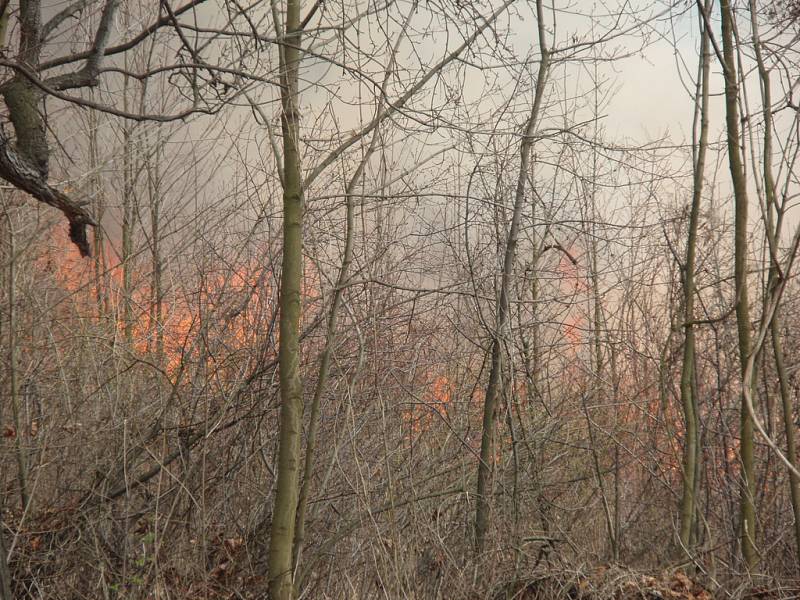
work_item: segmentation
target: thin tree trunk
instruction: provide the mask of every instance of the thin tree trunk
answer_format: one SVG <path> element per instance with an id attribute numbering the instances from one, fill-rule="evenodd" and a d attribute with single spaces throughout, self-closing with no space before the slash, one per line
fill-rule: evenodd
<path id="1" fill-rule="evenodd" d="M 614 428 L 615 436 L 612 441 L 614 445 L 614 525 L 613 533 L 614 543 L 613 559 L 619 563 L 622 544 L 622 514 L 621 499 L 622 495 L 621 480 L 620 441 L 617 437 L 619 430 L 620 382 L 617 359 L 617 350 L 613 343 L 610 346 L 610 363 L 612 382 L 612 401 L 614 405 Z"/>
<path id="2" fill-rule="evenodd" d="M 683 266 L 684 340 L 683 362 L 680 384 L 681 402 L 684 414 L 685 436 L 683 451 L 683 491 L 679 506 L 680 522 L 679 542 L 683 551 L 690 553 L 693 546 L 692 533 L 696 515 L 696 503 L 695 494 L 698 476 L 698 403 L 694 393 L 695 357 L 694 307 L 695 285 L 696 243 L 703 189 L 705 160 L 708 142 L 709 66 L 710 58 L 707 32 L 701 19 L 702 38 L 701 43 L 700 76 L 696 99 L 695 128 L 699 117 L 700 127 L 693 167 L 693 194 L 689 220 L 685 262 Z M 705 11 L 709 10 L 710 0 L 705 2 Z"/>
<path id="3" fill-rule="evenodd" d="M 5 528 L 3 527 L 0 531 L 0 600 L 13 600 L 11 589 L 12 583 L 11 576 L 7 561 L 7 552 L 4 540 L 4 532 Z M 3 509 L 2 499 L 0 497 L 0 510 Z"/>
<path id="4" fill-rule="evenodd" d="M 133 125 L 126 121 L 122 123 L 123 154 L 122 159 L 123 178 L 122 205 L 121 259 L 122 263 L 122 324 L 124 340 L 129 350 L 133 343 L 133 301 L 132 297 L 133 243 L 133 229 L 135 212 L 134 183 L 134 158 L 132 130 Z M 124 75 L 123 86 L 123 107 L 124 111 L 129 111 L 129 78 Z M 126 54 L 125 63 L 125 68 L 128 68 Z M 129 25 L 125 17 L 125 26 Z"/>
<path id="5" fill-rule="evenodd" d="M 93 227 L 93 265 L 95 292 L 98 320 L 102 319 L 110 314 L 109 287 L 109 274 L 107 268 L 104 231 L 102 227 Z M 105 205 L 101 189 L 100 166 L 98 136 L 98 121 L 97 114 L 92 110 L 87 114 L 89 167 L 91 172 L 90 181 L 91 198 L 94 215 L 98 224 L 102 223 Z M 89 89 L 87 94 L 93 99 L 93 90 Z"/>
<path id="6" fill-rule="evenodd" d="M 300 367 L 300 332 L 301 294 L 303 269 L 302 236 L 304 203 L 299 155 L 299 101 L 298 80 L 301 37 L 299 0 L 287 0 L 285 29 L 280 50 L 282 113 L 282 127 L 284 151 L 283 182 L 283 245 L 280 306 L 279 372 L 281 407 L 276 490 L 272 520 L 269 554 L 269 587 L 272 600 L 290 600 L 293 596 L 293 543 L 298 501 L 298 487 L 300 468 L 300 445 L 303 409 L 303 390 Z M 275 22 L 276 31 L 280 31 L 280 24 Z"/>
<path id="7" fill-rule="evenodd" d="M 617 544 L 615 536 L 615 532 L 614 521 L 603 478 L 603 471 L 598 453 L 596 437 L 594 431 L 594 425 L 590 416 L 587 404 L 587 397 L 585 393 L 581 398 L 582 407 L 587 426 L 587 430 L 589 437 L 589 450 L 591 454 L 594 473 L 597 482 L 597 486 L 601 499 L 608 538 L 612 556 L 616 561 L 617 551 Z"/>
<path id="8" fill-rule="evenodd" d="M 6 218 L 8 230 L 8 254 L 7 279 L 8 323 L 8 343 L 9 397 L 12 409 L 12 415 L 15 431 L 14 442 L 21 507 L 23 513 L 27 508 L 30 501 L 28 486 L 27 468 L 26 459 L 22 445 L 23 430 L 20 415 L 19 380 L 17 365 L 17 347 L 16 330 L 17 326 L 16 311 L 16 251 L 15 236 L 10 215 L 6 209 Z"/>
<path id="9" fill-rule="evenodd" d="M 787 448 L 786 457 L 793 466 L 798 467 L 797 453 L 795 438 L 795 424 L 794 420 L 792 396 L 785 367 L 780 336 L 780 316 L 777 308 L 771 324 L 771 334 L 774 357 L 780 385 L 780 391 Z M 796 473 L 789 471 L 789 484 L 794 520 L 794 529 L 797 554 L 800 558 L 800 478 Z"/>
<path id="10" fill-rule="evenodd" d="M 605 400 L 600 397 L 599 390 L 603 387 L 602 373 L 604 366 L 601 340 L 601 325 L 604 319 L 599 292 L 599 279 L 597 257 L 596 237 L 593 230 L 588 242 L 588 249 L 590 254 L 592 295 L 593 331 L 594 393 L 596 395 L 595 402 L 599 405 Z M 603 506 L 612 561 L 617 561 L 619 557 L 619 544 L 616 536 L 615 517 L 612 511 L 605 484 L 594 431 L 594 426 L 589 413 L 585 394 L 582 403 L 590 441 L 590 451 L 592 455 L 595 475 Z M 592 197 L 592 222 L 596 219 L 593 192 Z M 594 169 L 596 174 L 596 165 Z"/>
<path id="11" fill-rule="evenodd" d="M 150 209 L 150 236 L 151 258 L 151 284 L 149 315 L 149 340 L 153 339 L 155 354 L 159 365 L 163 365 L 164 359 L 163 295 L 163 258 L 161 254 L 161 208 L 162 202 L 161 193 L 161 170 L 160 161 L 162 157 L 160 136 L 156 136 L 154 160 L 146 165 L 148 177 L 148 189 Z"/>
<path id="12" fill-rule="evenodd" d="M 742 375 L 751 352 L 751 339 L 747 277 L 747 249 L 748 203 L 746 182 L 740 147 L 738 99 L 738 78 L 734 53 L 733 29 L 734 25 L 732 8 L 729 0 L 721 0 L 723 55 L 724 62 L 727 141 L 729 161 L 735 198 L 734 273 L 736 295 L 736 311 L 739 347 Z M 740 514 L 742 556 L 748 569 L 754 567 L 758 559 L 756 544 L 754 446 L 754 426 L 742 392 L 740 429 L 741 489 Z M 756 387 L 754 377 L 751 394 L 755 395 Z"/>
<path id="13" fill-rule="evenodd" d="M 353 248 L 353 237 L 355 209 L 355 198 L 352 184 L 347 190 L 345 245 L 342 262 L 328 315 L 326 344 L 321 355 L 317 380 L 311 405 L 302 483 L 299 496 L 294 537 L 293 563 L 296 568 L 300 560 L 305 540 L 306 513 L 314 463 L 317 435 L 319 424 L 319 413 L 322 396 L 326 388 L 332 351 L 336 342 L 336 327 L 345 285 L 352 260 Z"/>
<path id="14" fill-rule="evenodd" d="M 494 460 L 494 427 L 497 399 L 502 385 L 503 351 L 503 337 L 509 313 L 509 292 L 522 211 L 525 199 L 525 185 L 528 175 L 529 161 L 549 68 L 550 57 L 545 38 L 545 32 L 542 0 L 537 0 L 536 7 L 537 11 L 540 59 L 533 105 L 526 126 L 520 149 L 521 160 L 515 195 L 512 219 L 506 245 L 502 270 L 499 302 L 496 325 L 491 348 L 490 374 L 485 396 L 480 457 L 478 472 L 475 526 L 475 553 L 480 553 L 484 550 L 489 518 L 490 477 Z"/>
<path id="15" fill-rule="evenodd" d="M 780 276 L 776 255 L 784 214 L 784 207 L 778 207 L 771 161 L 772 153 L 772 112 L 770 76 L 763 60 L 757 20 L 757 9 L 754 0 L 750 0 L 751 23 L 753 34 L 753 43 L 761 82 L 762 104 L 762 114 L 764 121 L 763 174 L 766 205 L 767 235 L 770 252 L 770 266 L 767 287 L 769 297 Z M 798 467 L 794 430 L 793 403 L 786 371 L 780 334 L 781 322 L 779 305 L 775 310 L 770 326 L 770 332 L 774 358 L 778 378 L 787 448 L 786 457 L 793 466 Z M 789 485 L 794 521 L 794 529 L 797 554 L 800 558 L 800 479 L 795 472 L 789 471 Z M 773 213 L 777 213 L 777 222 L 773 218 Z"/>
<path id="16" fill-rule="evenodd" d="M 2 517 L 5 513 L 5 494 L 0 491 L 0 600 L 13 600 L 12 593 L 12 582 L 7 560 L 7 553 L 4 536 L 5 528 L 2 523 Z M 3 11 L 0 15 L 0 47 L 4 47 L 6 42 L 6 37 L 8 25 L 10 2 L 6 3 Z M 13 235 L 11 228 L 11 222 L 8 213 L 6 213 L 9 227 L 9 237 Z M 7 258 L 9 265 L 15 260 L 13 254 L 9 254 Z M 0 401 L 0 422 L 2 422 L 3 407 L 4 403 Z M 10 319 L 9 328 L 14 326 L 13 319 Z"/>
<path id="17" fill-rule="evenodd" d="M 293 563 L 295 570 L 301 558 L 305 537 L 306 514 L 316 447 L 316 439 L 319 423 L 319 412 L 322 396 L 327 384 L 331 355 L 336 342 L 336 325 L 353 256 L 355 213 L 355 192 L 370 158 L 377 148 L 380 140 L 380 128 L 376 127 L 372 134 L 371 140 L 345 190 L 346 200 L 346 213 L 345 244 L 340 268 L 335 287 L 327 321 L 326 344 L 321 355 L 317 380 L 311 405 L 302 483 L 299 497 L 294 538 Z M 385 105 L 386 91 L 393 73 L 397 53 L 415 10 L 410 10 L 402 31 L 395 42 L 389 64 L 381 88 L 380 100 L 376 110 L 376 119 L 380 120 L 386 114 Z"/>

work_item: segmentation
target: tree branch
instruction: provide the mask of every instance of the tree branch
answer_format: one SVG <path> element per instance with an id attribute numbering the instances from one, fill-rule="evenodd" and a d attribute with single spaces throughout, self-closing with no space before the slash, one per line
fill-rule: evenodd
<path id="1" fill-rule="evenodd" d="M 0 177 L 29 194 L 38 200 L 58 209 L 68 218 L 70 226 L 70 238 L 78 248 L 82 257 L 90 256 L 91 252 L 86 232 L 86 225 L 95 225 L 95 221 L 84 207 L 86 203 L 75 201 L 59 190 L 49 185 L 39 169 L 13 147 L 4 131 L 0 127 Z"/>
<path id="2" fill-rule="evenodd" d="M 97 29 L 92 49 L 83 68 L 77 71 L 56 76 L 46 80 L 45 85 L 55 90 L 62 90 L 86 87 L 93 87 L 97 85 L 102 59 L 104 58 L 113 19 L 120 0 L 108 0 L 104 8 L 100 22 Z M 32 82 L 42 88 L 29 74 L 25 73 Z"/>
<path id="3" fill-rule="evenodd" d="M 104 49 L 103 56 L 109 56 L 125 52 L 135 47 L 162 27 L 171 23 L 172 19 L 169 15 L 165 15 L 157 20 L 128 41 L 121 44 Z M 94 49 L 67 56 L 56 58 L 45 62 L 40 65 L 40 70 L 46 70 L 87 59 L 91 57 L 94 51 Z M 181 7 L 173 11 L 173 16 L 178 16 L 207 1 L 205 0 L 192 0 Z"/>
<path id="4" fill-rule="evenodd" d="M 41 37 L 44 42 L 62 23 L 79 12 L 84 9 L 90 4 L 91 0 L 77 0 L 58 13 L 42 26 Z"/>

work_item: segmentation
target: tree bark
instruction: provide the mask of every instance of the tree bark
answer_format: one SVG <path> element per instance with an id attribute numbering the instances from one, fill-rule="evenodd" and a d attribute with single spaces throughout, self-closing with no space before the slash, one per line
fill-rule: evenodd
<path id="1" fill-rule="evenodd" d="M 709 68 L 710 57 L 707 31 L 701 18 L 702 37 L 701 42 L 700 75 L 696 97 L 695 130 L 698 119 L 700 126 L 693 167 L 693 192 L 689 220 L 685 262 L 683 266 L 684 340 L 683 360 L 680 384 L 681 402 L 684 415 L 685 436 L 683 452 L 683 490 L 679 508 L 680 521 L 679 540 L 684 552 L 691 553 L 693 543 L 692 533 L 696 515 L 696 504 L 695 493 L 698 476 L 698 403 L 694 393 L 695 357 L 694 307 L 695 289 L 696 242 L 703 188 L 705 160 L 708 142 Z M 710 2 L 706 1 L 704 10 L 708 11 Z"/>
<path id="2" fill-rule="evenodd" d="M 269 552 L 269 587 L 272 600 L 292 600 L 294 587 L 292 558 L 294 531 L 298 501 L 298 487 L 300 467 L 300 443 L 303 409 L 303 389 L 300 367 L 300 336 L 301 292 L 303 268 L 302 237 L 304 201 L 299 152 L 299 101 L 298 80 L 301 37 L 299 0 L 287 0 L 283 42 L 280 47 L 282 122 L 284 152 L 283 229 L 283 247 L 280 302 L 279 372 L 281 407 L 276 491 L 273 511 Z M 281 26 L 276 22 L 276 31 Z"/>
<path id="3" fill-rule="evenodd" d="M 43 28 L 41 21 L 41 0 L 19 0 L 19 50 L 16 63 L 6 65 L 16 68 L 15 76 L 0 87 L 16 137 L 16 145 L 12 146 L 6 134 L 0 130 L 0 177 L 41 201 L 61 210 L 68 219 L 70 238 L 77 246 L 82 256 L 90 256 L 91 250 L 85 227 L 96 223 L 85 208 L 86 202 L 78 202 L 48 184 L 49 166 L 49 152 L 46 121 L 41 112 L 44 91 L 35 81 L 40 68 L 40 56 L 44 31 L 50 32 L 52 23 L 57 25 L 60 13 Z M 106 0 L 91 51 L 87 52 L 85 66 L 78 71 L 62 74 L 44 81 L 48 89 L 61 90 L 77 87 L 94 87 L 97 83 L 102 60 L 106 53 L 112 24 L 120 0 Z M 5 37 L 9 3 L 6 3 L 0 29 Z"/>
<path id="4" fill-rule="evenodd" d="M 745 367 L 751 352 L 751 339 L 747 277 L 748 196 L 740 146 L 738 99 L 738 78 L 733 37 L 734 19 L 730 0 L 721 0 L 723 55 L 724 60 L 726 121 L 728 155 L 734 193 L 735 208 L 734 213 L 734 275 L 736 295 L 736 310 L 739 350 L 743 381 Z M 756 544 L 754 445 L 754 426 L 742 392 L 742 401 L 740 425 L 741 495 L 740 504 L 741 552 L 748 570 L 754 567 L 758 559 Z M 751 394 L 755 394 L 756 386 L 754 377 Z"/>

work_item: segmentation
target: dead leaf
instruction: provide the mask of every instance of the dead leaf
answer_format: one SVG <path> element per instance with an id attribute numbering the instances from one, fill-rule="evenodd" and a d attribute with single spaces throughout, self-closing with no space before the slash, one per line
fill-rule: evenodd
<path id="1" fill-rule="evenodd" d="M 225 539 L 223 543 L 226 550 L 231 554 L 233 554 L 242 547 L 244 542 L 242 538 L 229 538 Z"/>

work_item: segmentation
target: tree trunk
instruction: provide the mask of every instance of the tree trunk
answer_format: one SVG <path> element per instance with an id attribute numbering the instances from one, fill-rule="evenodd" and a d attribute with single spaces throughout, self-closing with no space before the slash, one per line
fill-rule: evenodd
<path id="1" fill-rule="evenodd" d="M 537 0 L 536 7 L 537 11 L 540 59 L 533 105 L 526 126 L 520 149 L 521 160 L 515 195 L 512 218 L 505 249 L 496 324 L 491 347 L 491 359 L 489 379 L 487 386 L 484 404 L 480 458 L 478 472 L 475 526 L 475 551 L 479 554 L 484 550 L 489 518 L 490 477 L 494 460 L 494 425 L 497 400 L 502 386 L 503 338 L 509 313 L 509 299 L 510 281 L 515 259 L 515 253 L 525 195 L 525 184 L 527 179 L 530 154 L 548 74 L 550 58 L 546 44 L 542 0 Z"/>
<path id="2" fill-rule="evenodd" d="M 21 508 L 23 513 L 27 510 L 30 502 L 26 457 L 22 444 L 24 429 L 20 416 L 19 375 L 17 365 L 17 343 L 16 330 L 18 326 L 16 314 L 17 299 L 16 294 L 16 252 L 15 234 L 10 214 L 7 207 L 5 213 L 8 230 L 7 300 L 8 304 L 8 381 L 9 386 L 8 395 L 12 410 L 13 425 L 15 430 L 14 443 Z"/>
<path id="3" fill-rule="evenodd" d="M 281 67 L 282 127 L 284 150 L 283 183 L 283 247 L 280 304 L 279 370 L 281 407 L 276 491 L 273 511 L 269 552 L 269 587 L 272 600 L 290 600 L 293 596 L 292 552 L 298 496 L 298 486 L 300 467 L 300 443 L 303 409 L 303 390 L 300 367 L 300 336 L 301 292 L 303 268 L 302 245 L 303 212 L 304 206 L 299 149 L 299 102 L 298 79 L 301 37 L 299 0 L 287 0 L 285 31 L 280 49 Z M 281 26 L 276 22 L 276 31 Z"/>
<path id="4" fill-rule="evenodd" d="M 770 266 L 767 284 L 767 294 L 768 298 L 779 281 L 780 275 L 776 254 L 785 213 L 785 205 L 779 207 L 777 200 L 771 160 L 772 154 L 772 109 L 770 77 L 762 56 L 755 1 L 751 0 L 750 6 L 753 43 L 761 82 L 762 104 L 762 113 L 764 122 L 763 173 L 765 199 L 766 203 L 767 237 L 770 250 Z M 787 448 L 786 457 L 793 466 L 798 467 L 795 439 L 792 396 L 786 371 L 780 334 L 781 322 L 779 305 L 775 310 L 770 326 L 770 332 L 774 358 L 778 378 Z M 789 485 L 794 521 L 796 552 L 800 557 L 800 479 L 795 472 L 789 471 Z"/>
<path id="5" fill-rule="evenodd" d="M 126 122 L 122 124 L 123 150 L 122 165 L 123 171 L 121 253 L 122 269 L 122 315 L 121 319 L 124 338 L 128 351 L 133 345 L 133 304 L 132 293 L 133 229 L 135 210 L 134 197 L 133 154 L 131 129 L 132 125 Z M 126 76 L 123 91 L 123 109 L 128 110 L 128 80 Z"/>
<path id="6" fill-rule="evenodd" d="M 93 251 L 94 257 L 93 264 L 97 318 L 101 320 L 111 315 L 111 310 L 109 293 L 110 289 L 110 278 L 107 266 L 104 229 L 96 226 L 93 230 Z M 90 111 L 87 116 L 88 126 L 87 130 L 88 144 L 89 166 L 91 170 L 90 185 L 93 212 L 98 223 L 101 223 L 105 210 L 105 202 L 103 197 L 101 179 L 99 175 L 101 168 L 98 145 L 98 134 L 99 124 L 97 115 L 94 111 Z M 88 90 L 89 98 L 93 97 L 93 90 Z"/>
<path id="7" fill-rule="evenodd" d="M 696 242 L 704 180 L 704 169 L 708 141 L 709 65 L 708 33 L 701 19 L 702 38 L 701 42 L 700 77 L 696 96 L 695 131 L 699 120 L 700 127 L 693 167 L 693 194 L 689 220 L 685 262 L 683 266 L 684 340 L 683 362 L 680 384 L 681 402 L 684 415 L 685 437 L 683 452 L 683 490 L 679 508 L 680 522 L 679 539 L 683 552 L 691 553 L 693 525 L 696 517 L 696 504 L 695 493 L 698 477 L 698 430 L 699 416 L 697 410 L 698 403 L 694 393 L 695 363 L 694 301 L 695 291 Z M 710 2 L 704 4 L 707 13 Z"/>
<path id="8" fill-rule="evenodd" d="M 742 376 L 751 351 L 751 338 L 746 266 L 748 242 L 747 238 L 748 214 L 747 188 L 740 148 L 738 97 L 738 82 L 733 35 L 734 19 L 730 0 L 721 0 L 723 53 L 725 78 L 725 98 L 728 154 L 734 192 L 735 208 L 734 273 L 736 296 L 736 311 L 740 359 L 742 368 Z M 754 567 L 758 558 L 756 546 L 755 515 L 754 426 L 742 394 L 740 427 L 741 495 L 740 506 L 741 550 L 747 569 Z M 754 376 L 751 392 L 754 396 L 756 388 Z"/>
<path id="9" fill-rule="evenodd" d="M 162 367 L 164 363 L 164 341 L 163 306 L 164 302 L 163 281 L 163 258 L 161 254 L 161 211 L 162 201 L 161 178 L 162 141 L 160 136 L 156 136 L 154 154 L 154 160 L 147 162 L 146 167 L 148 174 L 148 188 L 150 215 L 151 278 L 150 287 L 149 328 L 148 343 L 153 343 L 157 362 Z"/>
<path id="10" fill-rule="evenodd" d="M 5 528 L 0 533 L 0 600 L 13 600 L 11 584 L 12 584 L 11 577 L 7 561 L 7 551 L 5 545 L 3 532 Z M 0 499 L 0 511 L 3 508 L 2 499 Z"/>

